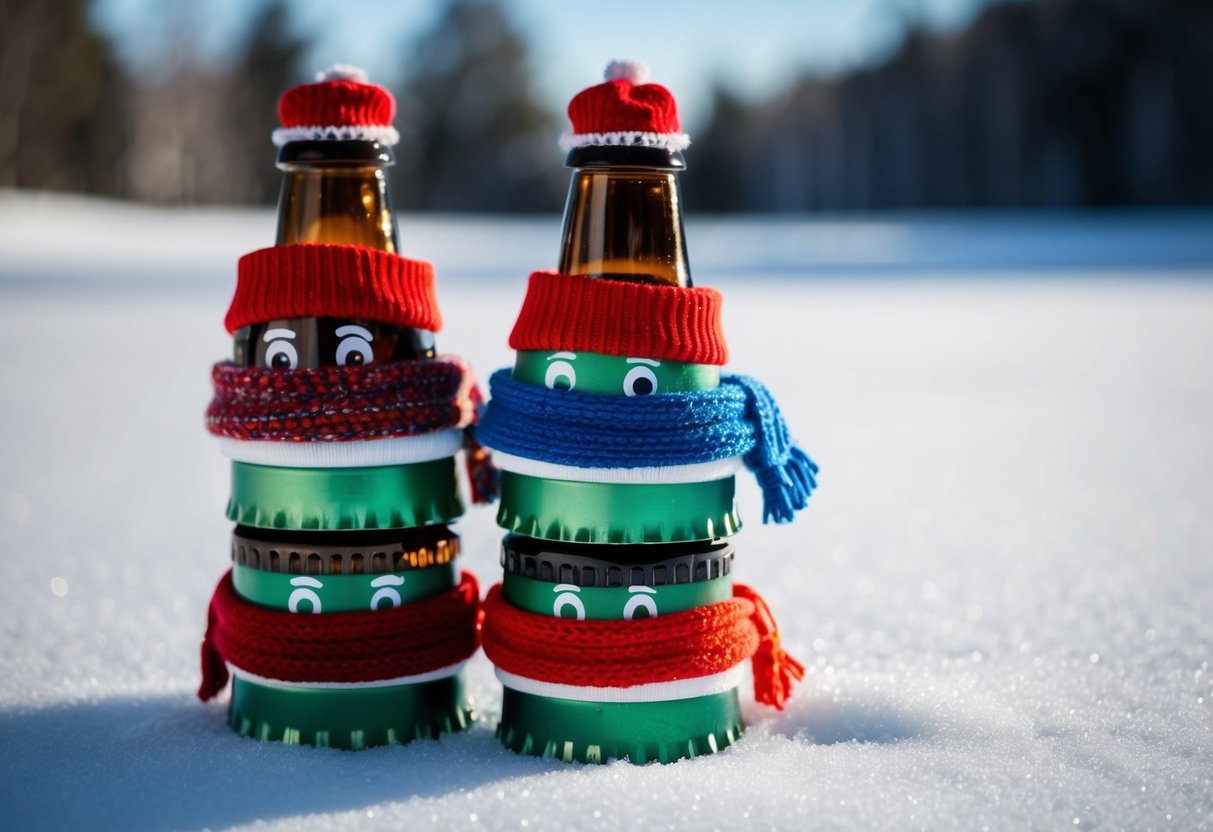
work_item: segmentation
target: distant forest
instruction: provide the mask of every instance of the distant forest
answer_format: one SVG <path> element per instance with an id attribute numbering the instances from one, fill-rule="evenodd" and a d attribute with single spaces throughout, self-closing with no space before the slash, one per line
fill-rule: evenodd
<path id="1" fill-rule="evenodd" d="M 1213 203 L 1213 3 L 1208 0 L 1035 0 L 991 5 L 962 31 L 942 33 L 912 27 L 887 61 L 834 78 L 805 77 L 769 101 L 741 100 L 721 86 L 713 94 L 711 117 L 687 151 L 686 202 L 697 211 L 774 212 L 1033 206 L 1097 206 Z M 129 75 L 107 40 L 90 26 L 87 0 L 0 0 L 0 186 L 71 191 L 166 204 L 271 203 L 281 182 L 267 137 L 276 124 L 276 97 L 317 69 L 303 65 L 309 46 L 281 0 L 262 6 L 236 56 L 221 68 L 185 60 L 153 83 Z M 562 205 L 567 176 L 554 140 L 566 119 L 548 110 L 533 87 L 529 43 L 502 6 L 487 0 L 448 0 L 432 28 L 407 45 L 399 79 L 381 79 L 398 97 L 402 138 L 394 171 L 396 207 L 407 210 L 510 212 L 554 211 Z"/>

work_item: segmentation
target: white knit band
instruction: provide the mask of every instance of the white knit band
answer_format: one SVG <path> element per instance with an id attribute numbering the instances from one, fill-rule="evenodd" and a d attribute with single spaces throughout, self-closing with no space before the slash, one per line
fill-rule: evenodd
<path id="1" fill-rule="evenodd" d="M 280 147 L 289 142 L 298 141 L 376 141 L 385 146 L 393 146 L 399 142 L 399 133 L 394 127 L 387 125 L 314 125 L 275 129 L 272 134 L 272 139 L 275 146 Z"/>
<path id="2" fill-rule="evenodd" d="M 689 135 L 684 133 L 660 133 L 636 131 L 618 131 L 614 132 L 576 134 L 567 132 L 561 135 L 559 142 L 561 148 L 566 151 L 587 146 L 628 146 L 662 148 L 677 151 L 683 150 L 691 144 Z"/>
<path id="3" fill-rule="evenodd" d="M 520 692 L 547 697 L 590 702 L 610 703 L 653 702 L 687 699 L 726 692 L 739 686 L 743 680 L 745 661 L 719 674 L 674 681 L 645 684 L 628 687 L 602 687 L 580 686 L 544 682 L 520 676 L 495 668 L 495 673 L 503 685 Z"/>
<path id="4" fill-rule="evenodd" d="M 233 675 L 245 681 L 263 685 L 283 688 L 304 689 L 346 690 L 387 687 L 410 684 L 417 684 L 447 678 L 458 673 L 467 662 L 464 660 L 445 667 L 419 674 L 388 679 L 353 682 L 300 682 L 271 679 L 257 675 L 241 669 L 229 662 L 227 666 Z"/>
<path id="5" fill-rule="evenodd" d="M 539 461 L 491 449 L 494 463 L 501 470 L 522 475 L 546 479 L 596 483 L 623 484 L 682 484 L 714 481 L 735 475 L 743 466 L 742 457 L 733 457 L 711 462 L 654 467 L 616 468 L 585 468 Z"/>
<path id="6" fill-rule="evenodd" d="M 277 441 L 246 441 L 222 437 L 219 441 L 222 454 L 235 462 L 286 468 L 333 468 L 366 467 L 420 463 L 454 456 L 461 448 L 463 441 L 463 431 L 458 429 L 446 429 L 416 436 L 396 437 L 351 441 L 325 441 L 303 442 Z"/>

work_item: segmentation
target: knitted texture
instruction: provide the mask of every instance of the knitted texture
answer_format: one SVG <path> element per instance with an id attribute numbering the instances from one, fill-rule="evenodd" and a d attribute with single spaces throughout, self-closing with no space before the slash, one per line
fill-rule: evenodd
<path id="1" fill-rule="evenodd" d="M 750 588 L 736 584 L 733 599 L 702 607 L 647 618 L 627 620 L 584 620 L 556 618 L 523 611 L 507 603 L 499 584 L 490 590 L 484 604 L 483 644 L 486 656 L 498 667 L 511 674 L 554 684 L 621 688 L 707 676 L 726 671 L 748 658 L 752 659 L 756 701 L 781 709 L 790 695 L 793 682 L 803 677 L 804 667 L 782 649 L 778 629 L 766 603 Z"/>
<path id="2" fill-rule="evenodd" d="M 391 125 L 395 112 L 395 100 L 385 88 L 365 82 L 365 76 L 355 72 L 331 73 L 316 83 L 298 85 L 287 90 L 279 99 L 278 108 L 282 129 L 275 131 L 274 140 L 277 145 L 300 139 L 325 140 L 373 139 L 388 144 L 396 144 L 399 136 Z"/>
<path id="3" fill-rule="evenodd" d="M 476 404 L 470 391 L 475 387 L 466 365 L 455 356 L 442 358 L 307 369 L 244 368 L 227 361 L 214 364 L 212 371 L 214 397 L 206 412 L 207 428 L 213 434 L 239 440 L 270 440 L 300 442 L 331 442 L 417 435 L 470 424 L 476 416 Z"/>
<path id="4" fill-rule="evenodd" d="M 441 595 L 385 610 L 315 614 L 301 614 L 263 608 L 242 599 L 234 589 L 230 570 L 219 582 L 209 606 L 207 628 L 201 650 L 202 681 L 197 695 L 205 702 L 222 691 L 229 677 L 227 664 L 264 678 L 297 683 L 358 683 L 412 676 L 444 668 L 469 658 L 478 647 L 479 589 L 474 577 L 465 571 L 458 586 Z"/>
<path id="5" fill-rule="evenodd" d="M 723 375 L 717 389 L 630 397 L 550 389 L 515 381 L 507 368 L 495 372 L 490 380 L 491 400 L 477 429 L 477 439 L 492 450 L 540 461 L 580 468 L 635 468 L 695 464 L 740 456 L 759 481 L 764 495 L 764 521 L 789 522 L 797 510 L 803 509 L 816 482 L 817 466 L 795 443 L 771 394 L 759 381 L 743 376 Z"/>
<path id="6" fill-rule="evenodd" d="M 509 338 L 511 349 L 522 350 L 580 351 L 713 365 L 725 365 L 728 355 L 721 323 L 721 293 L 709 288 L 629 283 L 539 270 L 531 274 L 522 308 Z"/>
<path id="7" fill-rule="evenodd" d="M 434 269 L 430 263 L 360 246 L 321 243 L 278 246 L 247 253 L 239 261 L 237 287 L 224 323 L 230 334 L 247 325 L 281 319 L 323 316 L 366 320 L 438 332 L 442 324 L 435 289 Z"/>
<path id="8" fill-rule="evenodd" d="M 567 109 L 573 130 L 561 140 L 566 148 L 590 145 L 618 145 L 631 144 L 667 147 L 680 150 L 689 144 L 689 138 L 681 133 L 676 101 L 668 89 L 658 84 L 637 83 L 638 77 L 613 77 L 616 64 L 608 67 L 607 80 L 603 83 L 583 90 L 572 98 Z"/>

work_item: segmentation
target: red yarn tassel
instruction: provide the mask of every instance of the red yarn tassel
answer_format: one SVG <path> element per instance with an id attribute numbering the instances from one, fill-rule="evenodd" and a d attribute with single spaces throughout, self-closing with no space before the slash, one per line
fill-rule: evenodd
<path id="1" fill-rule="evenodd" d="M 781 710 L 790 697 L 793 684 L 803 679 L 805 669 L 801 663 L 787 653 L 781 646 L 779 629 L 771 611 L 762 597 L 751 588 L 743 584 L 734 584 L 734 596 L 748 600 L 754 604 L 754 613 L 751 618 L 758 632 L 760 640 L 758 650 L 751 659 L 755 698 L 758 702 Z"/>
<path id="2" fill-rule="evenodd" d="M 214 629 L 218 623 L 213 599 L 208 609 L 208 624 L 201 647 L 201 663 L 202 679 L 197 695 L 204 703 L 220 693 L 228 683 L 229 673 L 225 662 L 214 645 L 213 636 Z"/>

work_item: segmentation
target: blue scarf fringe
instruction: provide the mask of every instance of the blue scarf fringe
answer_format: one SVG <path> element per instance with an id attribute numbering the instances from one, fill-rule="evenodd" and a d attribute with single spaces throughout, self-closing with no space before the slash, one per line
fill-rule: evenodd
<path id="1" fill-rule="evenodd" d="M 741 456 L 746 467 L 755 474 L 764 496 L 763 521 L 791 522 L 795 512 L 806 507 L 819 468 L 791 437 L 778 406 L 767 388 L 750 376 L 722 375 L 720 387 L 712 390 L 631 397 L 549 389 L 514 381 L 508 368 L 495 372 L 490 380 L 491 398 L 475 431 L 478 441 L 495 450 L 539 461 L 585 468 L 655 467 L 701 463 Z"/>

